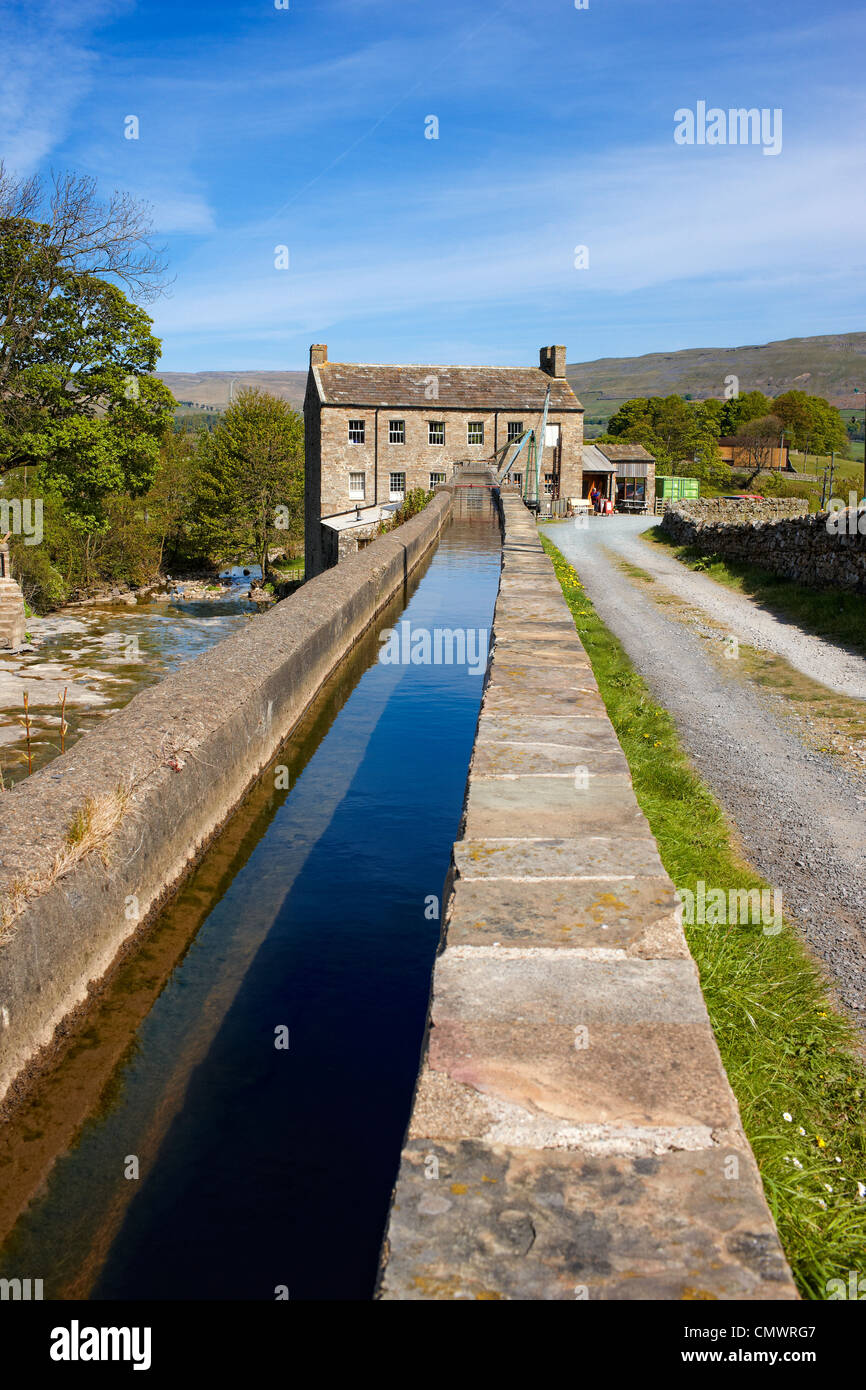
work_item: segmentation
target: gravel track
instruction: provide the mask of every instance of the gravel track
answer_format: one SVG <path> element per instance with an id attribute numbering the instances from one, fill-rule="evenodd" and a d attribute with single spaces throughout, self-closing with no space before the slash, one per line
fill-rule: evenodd
<path id="1" fill-rule="evenodd" d="M 825 966 L 837 993 L 866 1036 L 866 787 L 831 757 L 811 751 L 779 719 L 779 708 L 758 685 L 717 667 L 700 638 L 664 609 L 620 569 L 618 558 L 639 566 L 686 603 L 701 608 L 745 643 L 778 653 L 805 674 L 840 693 L 866 699 L 866 661 L 807 634 L 638 540 L 639 531 L 655 523 L 650 518 L 593 518 L 585 528 L 564 524 L 543 528 L 576 569 L 601 619 L 616 635 L 658 699 L 673 715 L 685 748 L 735 826 L 750 862 L 770 884 L 781 889 L 785 914 Z"/>

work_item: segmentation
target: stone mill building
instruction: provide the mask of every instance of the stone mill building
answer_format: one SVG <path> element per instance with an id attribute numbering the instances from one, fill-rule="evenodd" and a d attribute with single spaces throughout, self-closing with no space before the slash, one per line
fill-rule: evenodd
<path id="1" fill-rule="evenodd" d="M 414 488 L 430 489 L 450 478 L 456 465 L 492 463 L 528 429 L 540 426 L 547 387 L 551 388 L 542 459 L 539 465 L 540 492 L 552 499 L 582 495 L 581 449 L 583 438 L 583 408 L 566 380 L 566 348 L 560 345 L 541 348 L 538 367 L 378 365 L 329 362 L 327 345 L 312 345 L 305 399 L 305 495 L 306 573 L 309 578 L 369 541 L 377 533 L 380 522 Z"/>

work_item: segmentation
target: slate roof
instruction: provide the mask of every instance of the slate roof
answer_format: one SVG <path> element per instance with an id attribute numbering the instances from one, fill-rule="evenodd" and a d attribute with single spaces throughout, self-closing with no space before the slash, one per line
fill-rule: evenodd
<path id="1" fill-rule="evenodd" d="M 422 408 L 432 412 L 437 404 L 444 407 L 538 411 L 542 409 L 547 388 L 551 386 L 551 409 L 583 410 L 565 378 L 552 378 L 538 368 L 370 365 L 328 362 L 315 367 L 321 399 L 325 404 Z M 425 393 L 431 375 L 438 379 L 438 398 L 432 401 Z"/>
<path id="2" fill-rule="evenodd" d="M 610 462 L 648 461 L 654 462 L 653 456 L 640 444 L 627 442 L 617 443 L 599 442 L 595 445 Z"/>

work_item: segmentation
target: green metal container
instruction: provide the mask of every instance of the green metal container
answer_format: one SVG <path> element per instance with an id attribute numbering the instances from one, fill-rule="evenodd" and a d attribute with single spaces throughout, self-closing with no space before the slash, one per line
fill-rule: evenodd
<path id="1" fill-rule="evenodd" d="M 700 479 L 688 477 L 657 475 L 655 479 L 655 492 L 656 498 L 668 500 L 695 499 L 700 498 Z"/>

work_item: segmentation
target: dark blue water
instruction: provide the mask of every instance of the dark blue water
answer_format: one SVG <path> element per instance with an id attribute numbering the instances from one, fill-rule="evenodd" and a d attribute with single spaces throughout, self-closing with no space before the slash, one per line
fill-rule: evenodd
<path id="1" fill-rule="evenodd" d="M 439 936 L 438 903 L 458 826 L 483 681 L 464 666 L 375 664 L 363 671 L 311 757 L 308 746 L 282 754 L 291 782 L 248 832 L 240 869 L 204 895 L 201 926 L 133 1037 L 102 1104 L 82 1125 L 77 1144 L 59 1157 L 45 1189 L 19 1220 L 0 1263 L 4 1275 L 24 1271 L 46 1280 L 46 1295 L 119 1299 L 273 1299 L 280 1285 L 295 1299 L 367 1299 L 373 1291 L 378 1253 L 417 1071 L 432 965 Z M 499 574 L 499 533 L 487 495 L 463 495 L 464 516 L 451 524 L 403 616 L 417 628 L 490 628 Z M 131 1156 L 139 1160 L 139 1178 L 125 1178 Z M 278 1029 L 288 1029 L 288 1049 L 274 1046 Z"/>

